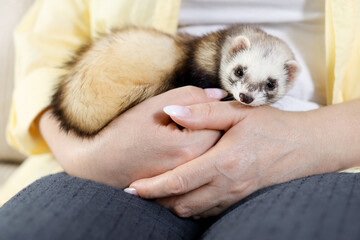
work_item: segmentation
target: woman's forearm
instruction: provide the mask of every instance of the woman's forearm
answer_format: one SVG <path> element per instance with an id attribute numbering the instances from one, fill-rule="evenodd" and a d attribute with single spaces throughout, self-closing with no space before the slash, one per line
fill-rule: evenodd
<path id="1" fill-rule="evenodd" d="M 356 166 L 360 166 L 360 99 L 340 104 L 329 106 L 316 110 L 307 113 L 308 117 L 309 126 L 311 126 L 310 133 L 318 138 L 318 147 L 321 151 L 323 163 L 329 165 L 328 167 L 334 171 L 350 168 Z"/>

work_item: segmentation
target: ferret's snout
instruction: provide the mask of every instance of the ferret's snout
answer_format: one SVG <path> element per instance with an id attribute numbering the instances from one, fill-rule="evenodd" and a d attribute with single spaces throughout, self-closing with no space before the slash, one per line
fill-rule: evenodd
<path id="1" fill-rule="evenodd" d="M 240 93 L 239 96 L 241 102 L 247 104 L 251 104 L 249 103 L 253 102 L 254 98 L 252 96 L 244 94 L 245 93 Z"/>

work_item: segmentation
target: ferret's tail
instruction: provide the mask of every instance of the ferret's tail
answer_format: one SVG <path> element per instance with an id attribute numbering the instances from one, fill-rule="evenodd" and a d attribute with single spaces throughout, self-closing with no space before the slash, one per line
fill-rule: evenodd
<path id="1" fill-rule="evenodd" d="M 186 49 L 183 45 L 185 41 L 152 29 L 132 28 L 127 28 L 118 31 L 104 38 L 81 50 L 73 61 L 68 64 L 69 72 L 61 81 L 52 99 L 53 115 L 59 119 L 64 130 L 72 130 L 80 136 L 93 136 L 106 126 L 109 122 L 120 114 L 144 100 L 167 90 L 171 87 L 172 76 L 179 65 L 183 64 L 186 54 Z"/>
<path id="2" fill-rule="evenodd" d="M 71 131 L 82 137 L 90 137 L 96 134 L 106 126 L 112 120 L 127 110 L 139 103 L 149 98 L 167 90 L 164 84 L 160 86 L 155 84 L 138 85 L 130 86 L 126 86 L 122 84 L 111 84 L 105 87 L 103 83 L 101 87 L 97 86 L 92 87 L 88 86 L 82 86 L 75 90 L 71 90 L 67 84 L 60 84 L 52 98 L 52 110 L 53 114 L 60 122 L 62 130 Z"/>

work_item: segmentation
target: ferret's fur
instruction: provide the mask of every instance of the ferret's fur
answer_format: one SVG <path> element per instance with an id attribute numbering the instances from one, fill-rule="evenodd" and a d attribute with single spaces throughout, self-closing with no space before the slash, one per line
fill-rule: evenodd
<path id="1" fill-rule="evenodd" d="M 287 45 L 279 39 L 269 35 L 257 28 L 247 25 L 235 25 L 228 28 L 200 37 L 195 37 L 187 35 L 169 35 L 153 29 L 130 27 L 115 31 L 109 35 L 81 48 L 72 61 L 67 64 L 68 72 L 61 80 L 52 99 L 52 104 L 53 113 L 61 123 L 61 127 L 67 131 L 71 130 L 82 137 L 95 135 L 113 119 L 125 111 L 146 99 L 173 88 L 188 85 L 192 85 L 204 88 L 215 87 L 220 87 L 226 90 L 237 100 L 248 105 L 255 106 L 272 103 L 284 96 L 291 87 L 298 72 L 299 68 L 293 54 Z"/>

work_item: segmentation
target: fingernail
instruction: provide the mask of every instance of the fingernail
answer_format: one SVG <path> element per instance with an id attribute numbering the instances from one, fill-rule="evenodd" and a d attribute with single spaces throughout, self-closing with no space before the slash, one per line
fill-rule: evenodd
<path id="1" fill-rule="evenodd" d="M 220 99 L 221 99 L 227 96 L 228 94 L 227 92 L 222 89 L 216 88 L 206 88 L 208 89 L 204 89 L 204 90 L 206 94 L 209 98 Z"/>
<path id="2" fill-rule="evenodd" d="M 138 196 L 138 194 L 135 188 L 125 188 L 123 191 L 132 195 Z"/>
<path id="3" fill-rule="evenodd" d="M 163 111 L 170 116 L 179 117 L 189 117 L 191 114 L 191 112 L 189 108 L 187 107 L 176 105 L 171 105 L 163 108 Z"/>

